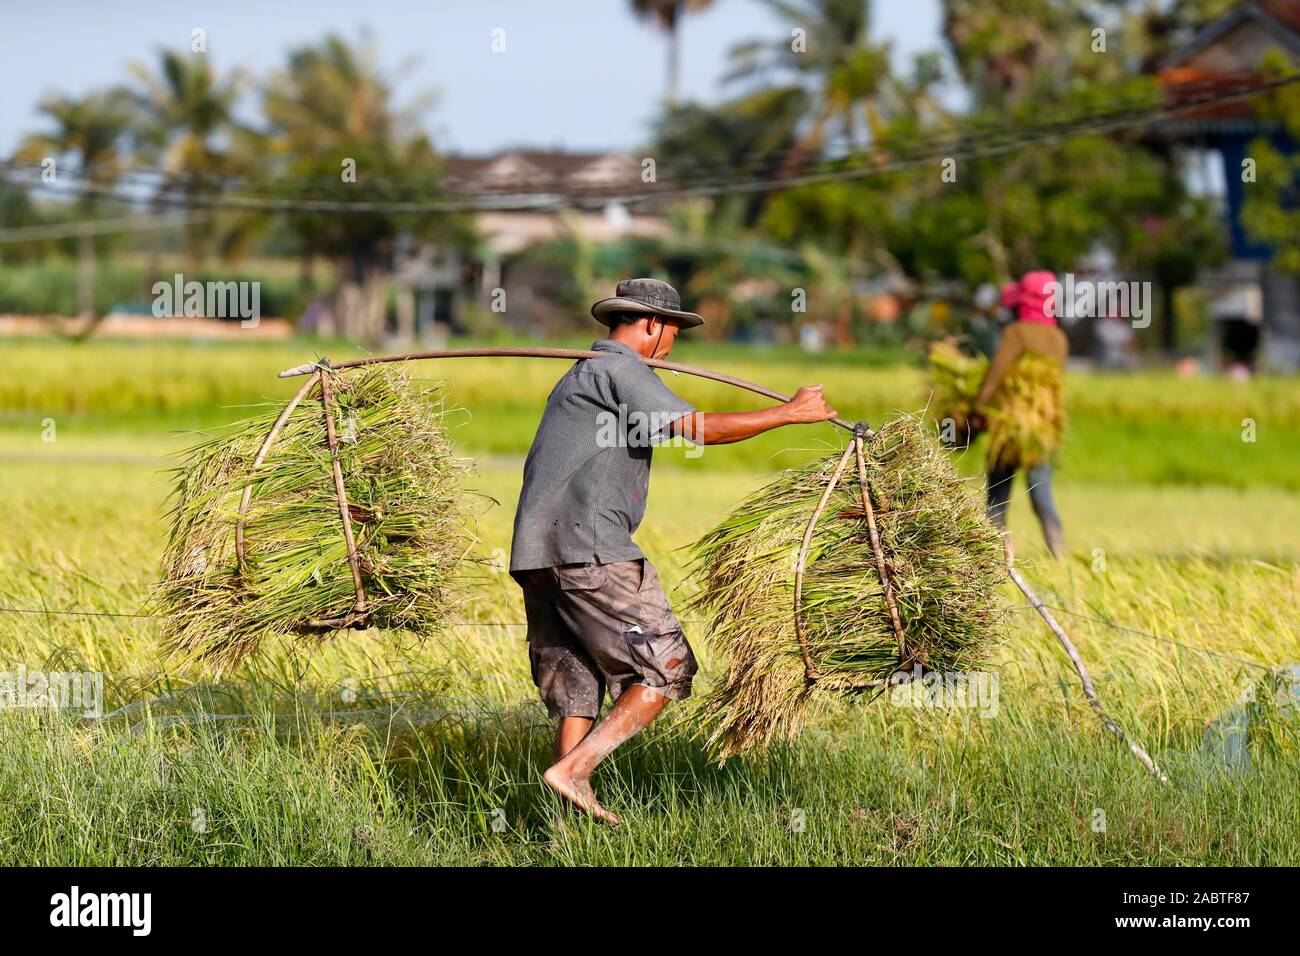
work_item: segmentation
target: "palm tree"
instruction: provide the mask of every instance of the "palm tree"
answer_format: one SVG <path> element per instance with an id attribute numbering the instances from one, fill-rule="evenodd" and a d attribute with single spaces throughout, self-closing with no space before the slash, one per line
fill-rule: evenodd
<path id="1" fill-rule="evenodd" d="M 380 70 L 377 49 L 370 41 L 355 49 L 339 36 L 329 35 L 318 44 L 291 51 L 287 69 L 272 75 L 262 90 L 268 153 L 278 159 L 272 174 L 311 184 L 312 197 L 350 201 L 365 197 L 372 199 L 418 199 L 434 190 L 439 160 L 419 123 L 432 97 L 424 95 L 403 107 L 394 106 L 390 80 Z M 378 213 L 345 217 L 334 214 L 294 213 L 289 222 L 300 239 L 305 263 L 322 256 L 337 263 L 341 280 L 326 303 L 319 330 L 324 334 L 342 334 L 354 339 L 374 340 L 382 335 L 387 303 L 388 275 L 400 236 L 458 242 L 465 237 L 459 221 L 443 215 Z M 349 159 L 355 162 L 356 183 L 343 182 L 340 163 Z"/>
<path id="2" fill-rule="evenodd" d="M 680 78 L 680 44 L 679 23 L 684 14 L 702 10 L 711 5 L 714 0 L 631 0 L 632 11 L 640 19 L 653 21 L 655 25 L 666 32 L 668 41 L 666 100 L 669 106 L 676 104 Z"/>
<path id="3" fill-rule="evenodd" d="M 1035 78 L 1055 64 L 1063 73 L 1070 65 L 1062 47 L 1067 39 L 1088 35 L 1085 28 L 1092 25 L 1083 6 L 1071 0 L 944 0 L 943 33 L 960 74 L 972 91 L 977 106 L 997 106 L 1020 103 L 1028 93 Z"/>
<path id="4" fill-rule="evenodd" d="M 15 156 L 24 162 L 37 161 L 46 157 L 75 157 L 78 166 L 85 170 L 89 180 L 99 185 L 111 185 L 120 173 L 125 163 L 123 144 L 130 118 L 124 94 L 119 89 L 92 93 L 80 99 L 66 96 L 47 97 L 38 104 L 38 111 L 51 119 L 55 125 L 53 131 L 31 134 L 24 138 Z M 93 202 L 93 197 L 86 197 L 83 201 Z"/>
<path id="5" fill-rule="evenodd" d="M 821 153 L 830 132 L 837 126 L 841 140 L 850 147 L 864 147 L 880 124 L 875 100 L 889 71 L 889 53 L 886 45 L 872 44 L 869 39 L 869 4 L 864 0 L 802 0 L 802 4 L 786 0 L 763 0 L 777 15 L 803 31 L 801 44 L 788 35 L 774 41 L 753 40 L 737 45 L 731 52 L 732 64 L 728 80 L 757 79 L 767 83 L 785 76 L 815 97 L 812 120 L 788 154 L 780 175 L 792 176 Z"/>
<path id="6" fill-rule="evenodd" d="M 207 56 L 164 50 L 159 52 L 156 73 L 140 62 L 128 67 L 141 85 L 134 92 L 141 158 L 162 170 L 161 188 L 179 193 L 191 206 L 201 195 L 221 190 L 225 178 L 247 170 L 248 164 L 231 144 L 242 129 L 232 115 L 244 85 L 241 74 L 218 78 Z M 191 225 L 186 228 L 188 257 L 195 269 L 210 245 L 213 232 L 207 225 Z"/>
<path id="7" fill-rule="evenodd" d="M 38 110 L 53 121 L 53 130 L 25 136 L 14 157 L 22 162 L 40 162 L 49 157 L 58 160 L 74 159 L 85 185 L 76 206 L 82 219 L 92 219 L 102 203 L 101 193 L 111 188 L 120 175 L 125 164 L 123 142 L 129 132 L 130 114 L 124 94 L 119 89 L 89 94 L 81 98 L 58 96 L 46 98 L 38 104 Z M 86 321 L 81 334 L 88 334 L 99 323 L 94 308 L 95 238 L 90 235 L 82 235 L 79 240 L 78 312 Z"/>

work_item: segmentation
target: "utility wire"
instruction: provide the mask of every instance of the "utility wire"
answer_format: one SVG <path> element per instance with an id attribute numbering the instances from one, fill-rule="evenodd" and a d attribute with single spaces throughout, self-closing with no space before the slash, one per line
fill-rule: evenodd
<path id="1" fill-rule="evenodd" d="M 0 607 L 0 613 L 12 613 L 42 615 L 76 616 L 122 618 L 153 618 L 157 615 L 143 613 L 121 612 L 92 611 L 69 609 L 46 609 L 30 608 Z"/>
<path id="2" fill-rule="evenodd" d="M 326 212 L 351 214 L 513 211 L 550 211 L 602 202 L 633 205 L 645 202 L 763 192 L 777 189 L 869 178 L 912 168 L 941 159 L 989 158 L 1038 144 L 1058 142 L 1081 135 L 1112 132 L 1150 124 L 1157 119 L 1254 96 L 1300 82 L 1300 71 L 1241 87 L 1184 98 L 1180 102 L 1094 114 L 1075 121 L 1053 121 L 1022 127 L 981 140 L 979 135 L 958 134 L 938 143 L 944 147 L 908 156 L 906 151 L 886 162 L 868 164 L 767 179 L 719 181 L 686 186 L 646 184 L 649 188 L 634 193 L 593 191 L 585 195 L 524 191 L 448 199 L 399 201 L 369 200 L 297 200 L 267 196 L 166 191 L 150 196 L 152 202 L 191 207 L 270 212 Z M 119 199 L 130 199 L 115 186 L 86 182 L 70 188 L 75 192 L 91 192 Z M 54 184 L 35 182 L 36 188 L 51 188 Z"/>
<path id="3" fill-rule="evenodd" d="M 1184 648 L 1196 652 L 1229 660 L 1233 662 L 1267 671 L 1272 669 L 1267 665 L 1201 645 L 1192 644 L 1139 629 L 1117 624 L 1105 619 L 1088 615 L 1057 605 L 1043 605 L 1049 608 L 1076 618 L 1100 624 L 1113 630 Z M 146 613 L 89 611 L 73 609 L 52 609 L 0 607 L 0 613 L 119 618 L 140 618 L 157 619 L 160 615 Z M 459 627 L 527 627 L 527 621 L 496 622 L 490 621 L 456 620 L 450 624 Z M 1016 605 L 1011 610 L 1033 610 L 1033 605 Z M 682 623 L 695 624 L 706 623 L 700 619 L 683 619 Z"/>
<path id="4" fill-rule="evenodd" d="M 842 160 L 856 154 L 887 152 L 896 154 L 971 137 L 990 138 L 1000 134 L 1014 136 L 1026 128 L 1017 118 L 993 120 L 975 118 L 959 129 L 926 129 L 903 135 L 889 135 L 868 143 L 837 143 L 820 151 L 823 163 Z M 1161 89 L 1142 99 L 1134 99 L 1124 107 L 1103 111 L 1058 113 L 1055 118 L 1035 125 L 1037 129 L 1064 128 L 1083 120 L 1131 115 L 1136 111 L 1148 111 L 1167 102 L 1170 96 L 1184 97 L 1201 89 L 1212 99 L 1252 95 L 1269 87 L 1273 80 L 1242 83 L 1235 89 L 1225 91 L 1221 80 L 1200 80 Z M 118 180 L 134 181 L 149 187 L 187 188 L 196 184 L 207 184 L 218 189 L 239 184 L 243 180 L 237 175 L 190 170 L 177 171 L 140 165 L 120 168 L 117 160 L 63 167 L 66 174 L 84 178 L 103 172 Z M 518 186 L 491 185 L 452 170 L 424 173 L 387 172 L 381 181 L 365 182 L 363 169 L 356 186 L 372 189 L 407 183 L 438 186 L 438 194 L 472 196 L 519 192 Z M 733 172 L 782 166 L 795 145 L 781 149 L 753 150 L 743 158 L 731 156 L 715 161 L 692 157 L 659 164 L 670 181 L 700 169 L 715 169 L 723 164 Z M 340 184 L 338 175 L 303 175 L 281 174 L 274 177 L 274 183 L 297 183 L 313 186 Z M 11 159 L 4 164 L 12 167 L 44 171 L 42 164 Z M 536 150 L 504 150 L 496 155 L 527 154 Z M 1179 103 L 1177 108 L 1193 108 L 1209 100 Z M 496 157 L 466 157 L 487 164 Z M 466 183 L 470 189 L 454 188 L 456 183 Z M 614 151 L 631 156 L 636 150 Z"/>
<path id="5" fill-rule="evenodd" d="M 24 227 L 0 228 L 0 244 L 15 242 L 26 242 L 101 235 L 128 232 L 171 229 L 208 221 L 211 217 L 211 213 L 201 212 L 153 216 L 146 215 L 103 218 L 74 222 Z"/>
<path id="6" fill-rule="evenodd" d="M 1129 633 L 1201 653 L 1219 657 L 1241 664 L 1267 670 L 1271 669 L 1266 665 L 1230 654 L 1199 645 L 1190 644 L 1135 628 L 1117 624 L 1105 619 L 1084 614 L 1064 607 L 1048 605 L 1048 607 L 1075 618 L 1100 624 L 1117 631 Z"/>
<path id="7" fill-rule="evenodd" d="M 138 612 L 120 612 L 92 611 L 72 609 L 55 609 L 0 607 L 0 613 L 8 613 L 40 615 L 120 618 L 127 619 L 157 619 L 161 615 Z M 528 622 L 500 622 L 461 620 L 449 622 L 455 626 L 498 627 L 526 627 Z"/>

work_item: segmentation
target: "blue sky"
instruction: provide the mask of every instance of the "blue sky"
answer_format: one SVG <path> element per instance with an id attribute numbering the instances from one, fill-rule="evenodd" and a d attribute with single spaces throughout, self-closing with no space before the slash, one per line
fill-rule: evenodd
<path id="1" fill-rule="evenodd" d="M 186 0 L 60 0 L 54 3 L 7 0 L 0 69 L 0 155 L 11 152 L 23 134 L 42 125 L 34 106 L 43 93 L 79 93 L 124 80 L 129 61 L 151 61 L 160 46 L 188 48 L 193 27 L 207 30 L 208 50 L 218 69 L 241 68 L 258 75 L 283 63 L 286 50 L 332 31 L 356 38 L 364 27 L 371 30 L 387 72 L 412 59 L 415 64 L 396 82 L 399 102 L 430 88 L 438 97 L 425 122 L 443 149 L 481 153 L 513 145 L 589 149 L 629 147 L 643 141 L 664 84 L 665 42 L 658 31 L 632 17 L 626 0 L 423 0 L 419 2 L 316 0 L 193 2 Z M 710 10 L 688 17 L 683 26 L 682 96 L 713 103 L 725 94 L 719 82 L 730 46 L 745 38 L 786 36 L 789 27 L 753 0 L 719 0 Z M 913 52 L 939 48 L 940 0 L 876 0 L 872 10 L 873 36 L 892 41 L 896 63 L 905 63 Z M 505 29 L 506 53 L 490 51 L 492 30 Z"/>

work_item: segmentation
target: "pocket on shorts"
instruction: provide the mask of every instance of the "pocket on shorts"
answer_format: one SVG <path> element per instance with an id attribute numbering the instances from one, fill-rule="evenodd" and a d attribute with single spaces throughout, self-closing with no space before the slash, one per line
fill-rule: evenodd
<path id="1" fill-rule="evenodd" d="M 688 694 L 691 681 L 698 669 L 694 655 L 682 632 L 676 629 L 668 632 L 643 634 L 629 633 L 627 637 L 629 650 L 639 671 L 640 683 L 657 689 L 668 688 L 674 691 L 667 696 L 677 699 Z"/>
<path id="2" fill-rule="evenodd" d="M 572 565 L 555 567 L 554 571 L 560 588 L 565 591 L 577 591 L 596 590 L 602 588 L 606 584 L 608 575 L 607 568 L 603 565 L 594 562 L 586 565 Z"/>
<path id="3" fill-rule="evenodd" d="M 647 633 L 663 635 L 680 630 L 680 624 L 670 604 L 664 591 L 656 569 L 649 560 L 642 559 L 642 572 L 637 598 L 642 625 Z"/>

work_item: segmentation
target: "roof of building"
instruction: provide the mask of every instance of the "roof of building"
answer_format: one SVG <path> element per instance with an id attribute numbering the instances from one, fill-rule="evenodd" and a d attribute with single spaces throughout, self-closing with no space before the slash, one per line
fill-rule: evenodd
<path id="1" fill-rule="evenodd" d="M 1289 57 L 1293 64 L 1300 66 L 1300 0 L 1247 0 L 1195 32 L 1193 36 L 1166 56 L 1158 66 L 1158 76 L 1167 93 L 1168 102 L 1174 105 L 1196 99 L 1247 90 L 1259 82 L 1261 61 L 1266 54 L 1275 51 Z M 1161 124 L 1168 131 L 1183 129 L 1243 129 L 1255 125 L 1255 109 L 1250 100 L 1243 97 L 1185 111 Z"/>
<path id="2" fill-rule="evenodd" d="M 551 191 L 568 194 L 631 191 L 642 185 L 640 161 L 629 155 L 613 151 L 599 152 L 579 152 L 515 149 L 484 156 L 451 156 L 447 162 L 447 178 L 461 188 L 493 193 L 520 191 L 532 192 Z"/>
<path id="3" fill-rule="evenodd" d="M 1300 57 L 1300 0 L 1247 0 L 1198 30 L 1189 40 L 1166 55 L 1159 64 L 1161 71 L 1178 67 L 1202 69 L 1213 72 L 1233 72 L 1254 70 L 1259 63 L 1247 61 L 1256 54 L 1261 43 L 1274 42 L 1280 47 Z M 1217 56 L 1207 55 L 1212 48 Z"/>

